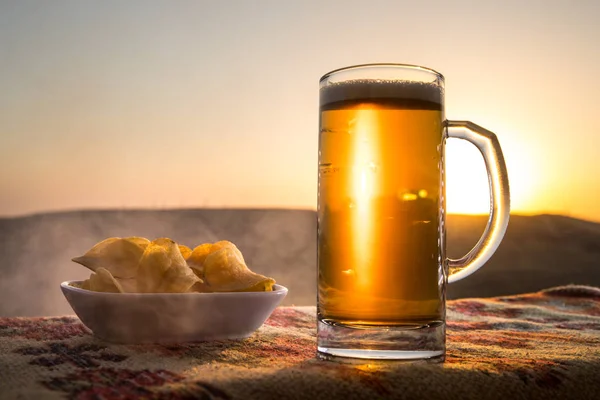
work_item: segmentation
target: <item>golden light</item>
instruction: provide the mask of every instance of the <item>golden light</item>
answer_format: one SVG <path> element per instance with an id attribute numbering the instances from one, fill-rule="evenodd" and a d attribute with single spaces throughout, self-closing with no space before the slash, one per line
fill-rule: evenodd
<path id="1" fill-rule="evenodd" d="M 353 142 L 351 158 L 354 169 L 350 179 L 349 185 L 352 189 L 351 206 L 354 210 L 353 221 L 353 242 L 356 282 L 358 288 L 368 288 L 371 280 L 369 269 L 369 240 L 373 232 L 373 224 L 371 212 L 371 202 L 374 194 L 376 182 L 374 178 L 378 166 L 374 161 L 379 145 L 376 141 L 377 137 L 372 134 L 372 129 L 377 126 L 376 112 L 369 110 L 358 110 L 356 116 L 352 121 L 350 131 L 353 136 Z"/>
<path id="2" fill-rule="evenodd" d="M 487 214 L 490 210 L 489 185 L 483 157 L 474 146 L 463 140 L 455 140 L 449 139 L 446 145 L 446 189 L 447 209 L 448 213 L 467 214 Z M 536 199 L 536 184 L 533 178 L 535 167 L 534 158 L 526 154 L 522 147 L 514 146 L 509 143 L 503 146 L 503 151 L 509 174 L 509 181 L 511 193 L 511 211 L 520 212 L 529 212 L 534 209 L 533 203 Z"/>
<path id="3" fill-rule="evenodd" d="M 413 193 L 403 193 L 401 197 L 401 200 L 406 201 L 413 201 L 418 199 L 418 195 Z"/>

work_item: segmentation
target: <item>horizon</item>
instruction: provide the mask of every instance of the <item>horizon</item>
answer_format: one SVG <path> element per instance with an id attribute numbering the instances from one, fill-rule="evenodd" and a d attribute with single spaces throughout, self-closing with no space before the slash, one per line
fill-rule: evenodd
<path id="1" fill-rule="evenodd" d="M 133 208 L 88 208 L 66 209 L 59 209 L 12 215 L 0 215 L 0 220 L 25 218 L 46 215 L 68 214 L 72 213 L 117 212 L 125 211 L 128 212 L 178 212 L 208 210 L 221 211 L 237 210 L 240 211 L 284 211 L 317 212 L 316 208 L 304 208 L 298 207 L 294 208 L 286 207 L 258 207 L 246 206 L 244 207 L 175 207 L 165 208 L 149 207 L 145 208 L 141 207 Z M 600 223 L 599 221 L 588 219 L 566 214 L 548 213 L 544 212 L 538 213 L 529 213 L 511 212 L 509 217 L 538 217 L 542 216 L 561 217 L 580 220 L 593 223 Z M 490 214 L 482 213 L 464 213 L 448 212 L 446 216 L 461 217 L 488 218 Z"/>
<path id="2" fill-rule="evenodd" d="M 452 4 L 439 0 L 421 4 L 402 4 L 389 0 L 330 2 L 281 2 L 266 0 L 251 4 L 240 0 L 223 3 L 139 1 L 5 1 L 0 4 L 0 128 L 0 216 L 7 217 L 75 209 L 194 208 L 317 208 L 318 80 L 327 71 L 356 64 L 387 62 L 414 64 L 431 68 L 445 75 L 445 117 L 470 120 L 498 135 L 509 173 L 512 213 L 525 215 L 552 214 L 600 222 L 600 165 L 597 161 L 600 123 L 594 115 L 600 107 L 600 74 L 600 51 L 596 40 L 600 35 L 600 3 L 590 0 L 570 4 L 558 0 L 522 2 L 511 0 L 498 4 L 460 0 Z M 489 207 L 487 175 L 477 148 L 458 140 L 449 140 L 447 147 L 447 211 L 452 214 L 485 214 Z"/>

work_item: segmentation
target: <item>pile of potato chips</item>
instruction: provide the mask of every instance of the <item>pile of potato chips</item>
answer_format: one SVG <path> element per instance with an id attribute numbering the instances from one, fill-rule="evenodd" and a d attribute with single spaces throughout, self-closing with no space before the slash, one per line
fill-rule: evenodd
<path id="1" fill-rule="evenodd" d="M 94 271 L 90 278 L 75 286 L 92 291 L 122 293 L 169 293 L 216 292 L 271 291 L 276 280 L 253 272 L 248 268 L 240 251 L 234 244 L 228 241 L 221 241 L 214 243 L 205 243 L 193 249 L 180 245 L 168 238 L 161 238 L 153 241 L 139 237 L 109 238 L 98 243 L 84 255 L 72 260 Z"/>

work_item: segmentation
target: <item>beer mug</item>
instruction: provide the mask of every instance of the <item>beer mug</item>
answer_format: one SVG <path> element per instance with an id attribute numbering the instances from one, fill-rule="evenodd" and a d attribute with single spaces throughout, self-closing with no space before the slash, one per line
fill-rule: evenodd
<path id="1" fill-rule="evenodd" d="M 509 220 L 509 186 L 505 164 L 498 140 L 494 134 L 471 122 L 446 120 L 444 113 L 444 78 L 440 73 L 424 67 L 395 64 L 370 64 L 338 69 L 323 76 L 320 81 L 320 117 L 318 197 L 318 353 L 321 358 L 346 357 L 368 359 L 424 359 L 443 360 L 445 355 L 445 300 L 446 285 L 470 275 L 483 265 L 495 251 L 503 237 Z M 461 259 L 446 259 L 444 151 L 446 138 L 464 139 L 475 145 L 483 155 L 488 173 L 491 198 L 491 210 L 486 229 L 476 246 Z"/>

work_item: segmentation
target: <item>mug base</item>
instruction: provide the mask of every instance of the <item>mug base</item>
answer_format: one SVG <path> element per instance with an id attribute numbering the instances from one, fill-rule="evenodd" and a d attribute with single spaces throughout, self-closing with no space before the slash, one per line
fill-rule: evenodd
<path id="1" fill-rule="evenodd" d="M 329 320 L 318 320 L 317 349 L 319 358 L 329 360 L 344 361 L 344 359 L 373 360 L 429 360 L 435 362 L 443 362 L 445 355 L 445 321 L 432 321 L 425 323 L 395 326 L 373 326 L 344 324 Z"/>
<path id="2" fill-rule="evenodd" d="M 349 358 L 363 360 L 378 360 L 382 361 L 389 360 L 396 360 L 400 361 L 404 360 L 409 361 L 420 360 L 443 361 L 445 353 L 443 350 L 433 351 L 410 351 L 388 350 L 376 350 L 338 349 L 333 349 L 321 347 L 317 347 L 319 359 L 345 362 L 343 360 Z"/>

